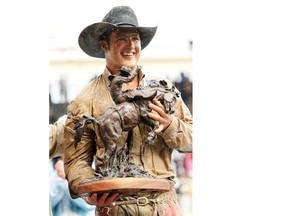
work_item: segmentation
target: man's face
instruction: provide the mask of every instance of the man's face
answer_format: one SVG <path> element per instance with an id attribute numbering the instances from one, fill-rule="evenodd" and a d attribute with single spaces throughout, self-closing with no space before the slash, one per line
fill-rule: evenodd
<path id="1" fill-rule="evenodd" d="M 131 68 L 136 68 L 138 60 L 139 60 L 141 52 L 141 42 L 139 33 L 134 29 L 130 29 L 128 28 L 126 29 L 117 29 L 110 34 L 109 39 L 107 46 L 106 53 L 105 51 L 106 58 L 106 62 L 108 69 L 113 70 L 118 69 L 123 65 L 127 66 Z"/>

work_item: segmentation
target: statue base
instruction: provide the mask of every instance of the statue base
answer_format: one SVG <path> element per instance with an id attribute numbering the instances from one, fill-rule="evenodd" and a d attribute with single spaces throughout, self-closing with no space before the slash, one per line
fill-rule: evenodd
<path id="1" fill-rule="evenodd" d="M 158 179 L 142 178 L 128 177 L 126 178 L 122 178 L 104 179 L 95 181 L 87 182 L 80 184 L 78 188 L 78 195 L 83 196 L 88 196 L 93 193 L 101 194 L 106 192 L 111 193 L 120 193 L 124 196 L 142 195 L 154 193 L 158 194 L 169 191 L 171 187 L 169 181 L 165 179 Z"/>

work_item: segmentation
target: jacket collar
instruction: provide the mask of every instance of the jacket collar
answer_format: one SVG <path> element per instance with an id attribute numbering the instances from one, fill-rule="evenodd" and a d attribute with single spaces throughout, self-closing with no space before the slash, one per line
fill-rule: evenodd
<path id="1" fill-rule="evenodd" d="M 105 67 L 105 69 L 103 73 L 103 77 L 105 81 L 107 87 L 108 86 L 110 85 L 110 81 L 108 77 L 111 75 L 112 75 L 110 71 L 109 71 L 107 67 Z M 143 84 L 143 80 L 145 76 L 145 75 L 142 70 L 141 68 L 138 73 L 139 83 L 139 85 L 142 85 Z"/>

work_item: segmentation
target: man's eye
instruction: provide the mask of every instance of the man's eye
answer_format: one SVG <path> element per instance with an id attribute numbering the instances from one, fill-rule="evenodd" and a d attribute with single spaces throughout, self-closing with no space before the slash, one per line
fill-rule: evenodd
<path id="1" fill-rule="evenodd" d="M 120 37 L 122 38 L 118 38 L 118 41 L 125 41 L 125 37 Z"/>

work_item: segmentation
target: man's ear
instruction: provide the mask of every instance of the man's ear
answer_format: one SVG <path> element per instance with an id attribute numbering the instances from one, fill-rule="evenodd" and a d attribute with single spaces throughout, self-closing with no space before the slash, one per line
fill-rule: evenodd
<path id="1" fill-rule="evenodd" d="M 102 39 L 99 43 L 99 44 L 103 51 L 105 51 L 107 49 L 108 45 L 107 41 L 103 40 Z"/>

